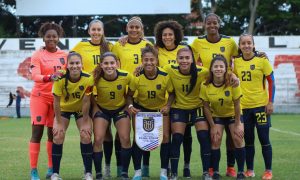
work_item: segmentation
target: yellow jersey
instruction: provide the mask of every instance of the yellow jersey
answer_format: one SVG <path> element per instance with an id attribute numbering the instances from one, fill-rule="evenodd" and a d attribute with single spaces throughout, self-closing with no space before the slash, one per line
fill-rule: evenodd
<path id="1" fill-rule="evenodd" d="M 215 117 L 231 117 L 235 116 L 234 101 L 240 98 L 242 95 L 240 86 L 236 87 L 229 86 L 225 87 L 225 85 L 220 86 L 218 87 L 211 83 L 207 85 L 204 85 L 204 82 L 201 86 L 200 97 L 201 99 L 210 103 L 210 107 L 212 112 L 212 116 Z"/>
<path id="2" fill-rule="evenodd" d="M 151 79 L 147 78 L 143 70 L 139 76 L 134 78 L 134 82 L 130 87 L 129 85 L 130 90 L 137 92 L 137 95 L 134 100 L 136 103 L 148 109 L 155 110 L 157 110 L 161 108 L 167 103 L 166 95 L 168 91 L 169 93 L 173 92 L 173 87 L 171 83 L 170 77 L 166 71 L 158 67 L 157 70 L 157 75 L 155 78 Z"/>
<path id="3" fill-rule="evenodd" d="M 205 80 L 209 73 L 208 69 L 204 67 L 197 66 L 197 70 L 198 74 L 197 81 L 192 91 L 188 94 L 190 87 L 190 81 L 191 75 L 183 75 L 179 70 L 179 65 L 168 65 L 164 66 L 164 68 L 169 75 L 174 89 L 175 95 L 175 100 L 172 104 L 171 107 L 186 110 L 194 109 L 199 107 L 203 105 L 199 97 L 201 83 Z"/>
<path id="4" fill-rule="evenodd" d="M 95 87 L 96 87 L 97 91 L 97 96 L 98 94 L 96 101 L 99 106 L 105 109 L 110 110 L 115 110 L 124 106 L 126 102 L 126 86 L 130 86 L 131 83 L 133 83 L 133 78 L 131 74 L 126 71 L 121 70 L 117 70 L 117 78 L 114 80 L 107 80 L 103 77 L 101 77 Z"/>
<path id="5" fill-rule="evenodd" d="M 112 49 L 112 52 L 117 56 L 120 61 L 120 69 L 133 73 L 135 70 L 137 66 L 141 65 L 142 60 L 141 59 L 141 49 L 145 47 L 146 47 L 147 44 L 151 44 L 152 45 L 149 41 L 143 40 L 140 41 L 140 42 L 133 44 L 132 44 L 128 42 L 123 46 L 118 42 L 115 43 Z"/>
<path id="6" fill-rule="evenodd" d="M 176 61 L 177 55 L 178 50 L 185 47 L 186 46 L 180 45 L 178 45 L 175 49 L 171 50 L 167 50 L 166 48 L 160 48 L 159 46 L 158 51 L 158 55 L 159 65 L 160 67 L 164 67 L 165 65 L 172 64 L 177 64 L 177 59 Z"/>
<path id="7" fill-rule="evenodd" d="M 61 111 L 68 112 L 77 112 L 82 110 L 82 102 L 84 95 L 89 95 L 92 93 L 93 83 L 94 85 L 93 77 L 89 74 L 85 72 L 81 72 L 80 79 L 78 82 L 73 82 L 69 80 L 68 75 L 63 75 L 62 78 L 57 81 L 55 81 L 53 85 L 52 92 L 55 95 L 60 97 L 60 103 Z M 69 96 L 68 100 L 64 100 L 67 95 L 67 90 L 69 94 Z M 66 80 L 67 82 L 67 88 L 66 85 Z"/>
<path id="8" fill-rule="evenodd" d="M 243 95 L 241 99 L 241 104 L 244 109 L 251 108 L 259 107 L 267 105 L 269 101 L 268 92 L 266 85 L 266 76 L 269 76 L 273 71 L 271 64 L 267 58 L 254 56 L 251 60 L 244 60 L 243 57 L 238 57 L 234 59 L 234 72 L 238 77 L 240 79 L 240 83 Z"/>
<path id="9" fill-rule="evenodd" d="M 100 56 L 102 53 L 100 49 L 100 45 L 98 43 L 97 45 L 92 43 L 92 42 L 87 40 L 83 40 L 77 44 L 72 50 L 78 53 L 82 56 L 83 70 L 91 74 L 95 68 L 100 62 Z M 111 51 L 113 45 L 110 43 L 108 43 L 109 47 L 109 51 Z"/>
<path id="10" fill-rule="evenodd" d="M 222 35 L 219 41 L 214 43 L 208 41 L 206 35 L 199 37 L 195 39 L 191 45 L 194 55 L 196 61 L 199 60 L 201 61 L 202 65 L 208 69 L 210 68 L 210 65 L 212 60 L 215 55 L 222 55 L 226 58 L 228 65 L 228 67 L 231 67 L 232 63 L 231 58 L 238 55 L 238 47 L 233 38 L 228 36 Z"/>

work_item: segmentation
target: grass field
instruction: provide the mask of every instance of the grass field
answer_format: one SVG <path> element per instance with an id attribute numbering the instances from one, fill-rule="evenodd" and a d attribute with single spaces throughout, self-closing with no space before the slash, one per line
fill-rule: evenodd
<path id="1" fill-rule="evenodd" d="M 273 172 L 274 180 L 295 180 L 300 179 L 300 115 L 273 115 L 272 120 L 271 138 L 273 149 Z M 30 118 L 14 119 L 7 119 L 3 118 L 0 121 L 0 175 L 0 179 L 19 179 L 29 179 L 29 172 L 30 172 L 28 156 L 28 144 L 31 133 Z M 83 168 L 79 145 L 79 136 L 74 122 L 72 122 L 67 132 L 64 148 L 63 158 L 61 164 L 61 169 L 60 173 L 63 179 L 80 179 L 83 172 Z M 191 161 L 191 167 L 192 179 L 200 179 L 201 171 L 201 163 L 199 155 L 199 146 L 194 132 L 193 137 L 193 149 Z M 159 150 L 156 150 L 151 153 L 150 168 L 151 179 L 159 179 L 160 165 L 159 154 Z M 256 178 L 251 179 L 260 179 L 264 169 L 264 164 L 262 158 L 260 145 L 256 137 L 256 151 L 255 168 Z M 44 179 L 47 166 L 45 145 L 46 141 L 44 131 L 44 137 L 42 141 L 41 150 L 39 161 L 39 173 L 42 179 Z M 221 175 L 224 175 L 226 166 L 226 157 L 224 154 L 224 145 L 222 145 L 222 154 L 220 166 Z M 112 174 L 115 178 L 116 172 L 114 155 L 112 161 Z M 181 178 L 183 165 L 182 162 L 183 156 L 181 152 L 181 159 L 179 167 L 179 175 Z M 130 170 L 130 176 L 133 176 L 133 166 L 131 161 Z M 233 179 L 224 177 L 224 179 Z"/>

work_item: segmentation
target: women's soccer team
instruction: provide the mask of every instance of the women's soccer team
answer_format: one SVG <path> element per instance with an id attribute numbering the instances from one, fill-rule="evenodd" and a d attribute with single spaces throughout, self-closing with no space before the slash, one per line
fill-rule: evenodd
<path id="1" fill-rule="evenodd" d="M 149 176 L 149 167 L 150 152 L 141 150 L 131 136 L 131 129 L 135 130 L 135 114 L 139 112 L 160 112 L 163 116 L 163 139 L 160 148 L 161 166 L 159 180 L 177 180 L 181 145 L 183 143 L 184 157 L 183 177 L 191 179 L 190 162 L 192 147 L 192 138 L 191 127 L 194 126 L 200 149 L 199 156 L 193 157 L 202 162 L 202 172 L 194 175 L 204 180 L 220 180 L 219 164 L 221 155 L 220 148 L 224 129 L 227 134 L 226 138 L 227 164 L 226 175 L 239 180 L 255 176 L 254 169 L 254 127 L 256 127 L 265 164 L 265 170 L 261 178 L 265 180 L 272 180 L 272 149 L 269 134 L 275 91 L 275 84 L 272 66 L 264 53 L 256 52 L 253 35 L 242 34 L 237 45 L 231 37 L 219 34 L 221 19 L 212 13 L 207 15 L 204 21 L 206 34 L 195 39 L 191 46 L 180 45 L 183 38 L 183 28 L 178 22 L 170 20 L 158 22 L 154 28 L 155 44 L 144 39 L 144 28 L 141 18 L 135 16 L 129 19 L 126 27 L 127 35 L 114 44 L 107 41 L 104 35 L 104 25 L 99 19 L 89 22 L 88 33 L 91 39 L 80 42 L 67 54 L 56 47 L 64 32 L 59 24 L 46 22 L 40 27 L 39 34 L 45 43 L 43 48 L 36 51 L 32 56 L 31 67 L 34 84 L 30 100 L 32 134 L 29 144 L 29 151 L 31 174 L 31 180 L 39 180 L 38 161 L 41 140 L 45 125 L 48 131 L 47 149 L 48 159 L 47 179 L 60 180 L 60 163 L 62 158 L 65 135 L 72 116 L 74 117 L 80 136 L 80 147 L 84 169 L 84 179 L 89 180 L 94 179 L 99 180 L 111 178 L 111 158 L 114 145 L 117 167 L 117 177 L 123 180 L 129 180 L 128 169 L 132 158 L 135 170 L 132 180 L 140 180 Z M 112 122 L 116 130 L 114 141 L 111 129 Z M 96 173 L 93 177 L 92 171 L 93 163 Z M 104 165 L 102 170 L 102 159 L 105 159 Z M 237 162 L 237 171 L 233 168 Z"/>

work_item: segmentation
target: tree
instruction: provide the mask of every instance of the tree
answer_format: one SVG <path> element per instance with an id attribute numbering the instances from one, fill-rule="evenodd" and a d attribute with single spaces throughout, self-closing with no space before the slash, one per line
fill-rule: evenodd
<path id="1" fill-rule="evenodd" d="M 15 37 L 17 32 L 16 25 L 17 20 L 15 16 L 13 15 L 12 10 L 15 9 L 15 1 L 11 0 L 0 0 L 0 37 Z"/>

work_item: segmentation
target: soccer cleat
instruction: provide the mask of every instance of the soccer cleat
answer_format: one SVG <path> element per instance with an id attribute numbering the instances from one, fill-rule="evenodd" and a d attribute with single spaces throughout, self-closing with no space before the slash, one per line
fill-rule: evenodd
<path id="1" fill-rule="evenodd" d="M 246 177 L 245 176 L 243 172 L 239 172 L 238 171 L 236 180 L 245 180 Z"/>
<path id="2" fill-rule="evenodd" d="M 142 177 L 150 177 L 149 174 L 149 166 L 142 166 Z"/>
<path id="3" fill-rule="evenodd" d="M 218 173 L 220 172 L 214 172 L 213 177 L 212 175 L 212 180 L 220 180 L 221 178 L 220 174 Z"/>
<path id="4" fill-rule="evenodd" d="M 51 175 L 51 180 L 62 180 L 62 178 L 58 175 L 60 174 L 54 173 Z"/>
<path id="5" fill-rule="evenodd" d="M 183 177 L 186 178 L 191 178 L 190 169 L 188 168 L 184 168 L 183 171 Z"/>
<path id="6" fill-rule="evenodd" d="M 255 177 L 255 174 L 253 170 L 248 170 L 244 173 L 245 177 Z"/>
<path id="7" fill-rule="evenodd" d="M 213 169 L 214 168 L 209 168 L 209 172 L 208 172 L 210 177 L 212 177 L 214 172 Z"/>
<path id="8" fill-rule="evenodd" d="M 96 176 L 96 180 L 103 180 L 103 176 L 102 173 L 97 173 Z"/>
<path id="9" fill-rule="evenodd" d="M 262 180 L 271 180 L 272 178 L 272 171 L 266 170 L 263 175 L 262 178 Z"/>
<path id="10" fill-rule="evenodd" d="M 212 179 L 208 172 L 204 172 L 202 176 L 202 180 L 212 180 Z"/>
<path id="11" fill-rule="evenodd" d="M 129 180 L 129 177 L 127 173 L 122 173 L 121 176 L 121 180 Z"/>
<path id="12" fill-rule="evenodd" d="M 93 177 L 91 173 L 88 172 L 86 173 L 84 178 L 86 179 L 84 180 L 93 180 Z"/>
<path id="13" fill-rule="evenodd" d="M 160 176 L 160 180 L 168 180 L 167 171 L 167 169 L 161 169 Z"/>
<path id="14" fill-rule="evenodd" d="M 105 165 L 104 168 L 104 178 L 107 179 L 111 178 L 111 174 L 110 165 Z"/>
<path id="15" fill-rule="evenodd" d="M 178 179 L 177 174 L 172 174 L 170 180 L 177 180 Z"/>
<path id="16" fill-rule="evenodd" d="M 226 176 L 231 177 L 236 177 L 237 175 L 236 171 L 235 171 L 234 167 L 227 167 L 226 174 Z"/>
<path id="17" fill-rule="evenodd" d="M 46 174 L 46 179 L 50 179 L 53 173 L 53 168 L 48 168 Z"/>
<path id="18" fill-rule="evenodd" d="M 38 172 L 36 168 L 32 168 L 34 169 L 31 169 L 31 180 L 40 180 Z"/>
<path id="19" fill-rule="evenodd" d="M 141 174 L 141 169 L 137 169 L 139 170 L 135 170 L 135 173 L 133 178 L 131 179 L 134 180 L 142 180 L 142 174 L 141 176 L 142 172 Z"/>
<path id="20" fill-rule="evenodd" d="M 122 166 L 117 166 L 117 177 L 121 177 L 122 173 Z"/>

